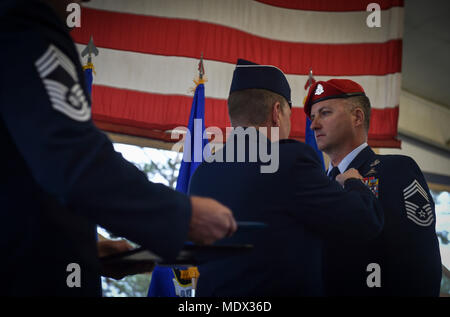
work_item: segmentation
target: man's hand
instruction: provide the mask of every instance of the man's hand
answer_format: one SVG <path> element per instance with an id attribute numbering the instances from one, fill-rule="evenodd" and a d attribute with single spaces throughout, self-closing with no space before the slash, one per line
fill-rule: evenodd
<path id="1" fill-rule="evenodd" d="M 221 204 L 214 199 L 191 196 L 192 213 L 189 230 L 188 239 L 193 242 L 199 244 L 212 244 L 217 240 L 231 236 L 237 229 L 237 225 L 230 209 Z"/>
<path id="2" fill-rule="evenodd" d="M 150 272 L 154 269 L 155 263 L 150 261 L 142 261 L 134 264 L 126 263 L 102 264 L 101 269 L 101 275 L 107 277 L 113 278 L 117 280 L 121 279 L 126 276 Z M 133 246 L 124 240 L 111 240 L 103 239 L 97 242 L 99 259 L 100 258 L 118 253 L 125 252 L 129 250 L 133 249 Z"/>
<path id="3" fill-rule="evenodd" d="M 336 176 L 336 181 L 338 181 L 343 187 L 345 182 L 345 181 L 350 178 L 354 178 L 358 179 L 363 180 L 363 178 L 357 170 L 353 168 L 351 168 L 345 172 Z"/>

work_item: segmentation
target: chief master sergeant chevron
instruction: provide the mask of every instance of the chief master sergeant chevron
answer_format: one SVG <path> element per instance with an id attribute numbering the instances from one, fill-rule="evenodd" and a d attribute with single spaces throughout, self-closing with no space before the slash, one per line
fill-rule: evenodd
<path id="1" fill-rule="evenodd" d="M 0 74 L 0 131 L 2 179 L 0 186 L 0 251 L 1 255 L 0 270 L 2 279 L 0 295 L 52 295 L 67 296 L 72 295 L 95 296 L 101 295 L 98 256 L 96 246 L 96 223 L 145 247 L 170 260 L 177 255 L 186 240 L 209 244 L 236 231 L 236 224 L 230 210 L 213 199 L 186 196 L 162 185 L 148 182 L 146 176 L 116 153 L 107 137 L 96 128 L 91 119 L 90 104 L 78 55 L 73 42 L 63 23 L 65 8 L 70 1 L 54 0 L 13 0 L 0 2 L 0 33 L 2 70 Z M 81 280 L 80 287 L 69 287 L 67 283 L 68 267 L 72 263 L 79 264 Z"/>
<path id="2" fill-rule="evenodd" d="M 370 118 L 370 102 L 362 87 L 354 81 L 343 79 L 332 79 L 326 82 L 320 81 L 311 86 L 304 106 L 305 114 L 311 118 L 311 129 L 314 130 L 318 148 L 328 154 L 331 160 L 328 172 L 330 179 L 350 168 L 356 168 L 364 178 L 366 183 L 378 197 L 383 207 L 385 224 L 381 235 L 371 242 L 345 242 L 337 238 L 327 246 L 324 259 L 326 288 L 328 295 L 385 295 L 408 296 L 439 296 L 441 276 L 441 262 L 438 242 L 435 230 L 435 218 L 434 203 L 423 175 L 414 160 L 409 157 L 400 155 L 376 155 L 367 144 Z M 367 267 L 372 263 L 379 264 L 379 284 L 367 283 L 368 274 Z"/>

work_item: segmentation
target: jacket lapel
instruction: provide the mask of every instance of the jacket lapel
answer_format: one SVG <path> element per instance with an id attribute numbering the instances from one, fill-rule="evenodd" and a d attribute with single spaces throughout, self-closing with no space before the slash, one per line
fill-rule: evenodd
<path id="1" fill-rule="evenodd" d="M 349 165 L 347 168 L 347 170 L 351 168 L 355 168 L 356 169 L 361 173 L 361 169 L 365 163 L 367 163 L 371 160 L 373 160 L 376 156 L 376 155 L 370 147 L 371 146 L 367 146 L 357 155 Z"/>

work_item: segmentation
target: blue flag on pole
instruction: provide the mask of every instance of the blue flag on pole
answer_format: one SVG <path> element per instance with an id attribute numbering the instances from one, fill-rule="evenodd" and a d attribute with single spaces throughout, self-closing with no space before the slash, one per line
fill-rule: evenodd
<path id="1" fill-rule="evenodd" d="M 95 75 L 94 66 L 92 62 L 92 55 L 93 53 L 96 57 L 99 53 L 99 52 L 94 43 L 93 39 L 92 35 L 85 49 L 81 52 L 81 56 L 84 57 L 84 56 L 88 56 L 87 64 L 83 66 L 84 74 L 85 75 L 86 87 L 90 96 L 91 96 L 93 77 L 93 71 Z"/>
<path id="2" fill-rule="evenodd" d="M 92 92 L 93 76 L 94 66 L 92 62 L 92 58 L 90 53 L 86 53 L 86 54 L 82 53 L 82 56 L 89 54 L 87 64 L 82 67 L 84 72 L 86 88 L 88 92 L 88 96 L 91 102 L 91 108 L 92 106 Z M 96 50 L 95 46 L 93 43 L 92 35 L 88 46 L 84 51 L 89 50 L 89 48 L 94 49 Z M 94 54 L 98 56 L 98 51 Z M 98 235 L 96 235 L 96 239 L 98 240 Z M 90 44 L 91 46 L 90 48 L 89 46 Z"/>
<path id="3" fill-rule="evenodd" d="M 323 157 L 323 153 L 318 149 L 314 133 L 311 129 L 310 127 L 311 123 L 311 121 L 307 116 L 306 119 L 305 138 L 305 143 L 310 145 L 316 152 L 318 156 L 322 163 L 323 168 L 325 169 L 324 159 Z"/>
<path id="4" fill-rule="evenodd" d="M 203 139 L 203 134 L 205 130 L 204 117 L 205 107 L 204 86 L 201 82 L 196 88 L 189 119 L 188 128 L 183 150 L 183 157 L 177 181 L 176 190 L 187 194 L 190 180 L 196 168 L 200 165 L 203 160 L 203 151 L 209 156 L 210 151 L 207 138 Z M 181 271 L 187 268 L 169 268 L 156 266 L 152 273 L 152 277 L 148 293 L 148 297 L 191 297 L 192 291 L 192 282 L 182 277 Z"/>
<path id="5" fill-rule="evenodd" d="M 92 75 L 93 68 L 92 68 L 87 65 L 83 67 L 84 71 L 85 79 L 86 83 L 86 87 L 88 91 L 90 99 L 92 94 L 93 73 Z M 92 102 L 92 99 L 91 100 Z"/>
<path id="6" fill-rule="evenodd" d="M 202 138 L 205 130 L 204 118 L 205 110 L 204 84 L 199 84 L 196 88 L 191 110 L 188 126 L 189 135 L 185 139 L 183 158 L 180 169 L 177 181 L 176 190 L 181 192 L 187 194 L 190 180 L 195 170 L 203 161 L 203 152 L 205 151 L 208 156 L 209 154 L 208 138 Z"/>

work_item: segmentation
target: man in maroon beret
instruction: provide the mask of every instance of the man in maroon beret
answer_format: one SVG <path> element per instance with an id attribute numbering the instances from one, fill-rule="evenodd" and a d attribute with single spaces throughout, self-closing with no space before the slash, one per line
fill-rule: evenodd
<path id="1" fill-rule="evenodd" d="M 330 159 L 329 167 L 327 173 L 331 179 L 351 168 L 357 169 L 363 177 L 366 184 L 378 198 L 383 206 L 385 222 L 382 234 L 370 242 L 345 241 L 337 238 L 327 242 L 324 261 L 326 289 L 327 295 L 366 295 L 439 296 L 441 276 L 441 262 L 438 242 L 435 231 L 435 218 L 434 203 L 423 175 L 414 160 L 409 157 L 400 155 L 376 155 L 367 144 L 371 109 L 370 102 L 363 88 L 356 82 L 345 79 L 332 79 L 328 81 L 318 81 L 310 87 L 304 108 L 305 113 L 312 120 L 311 128 L 314 132 L 318 148 L 326 153 Z"/>
<path id="2" fill-rule="evenodd" d="M 369 241 L 381 232 L 383 224 L 381 206 L 371 192 L 362 182 L 359 174 L 354 168 L 339 176 L 336 181 L 330 181 L 326 175 L 315 151 L 305 143 L 290 139 L 291 89 L 288 80 L 282 71 L 273 65 L 260 65 L 244 59 L 238 59 L 233 75 L 228 102 L 229 117 L 234 130 L 228 135 L 224 147 L 214 155 L 224 159 L 204 161 L 196 170 L 190 182 L 190 194 L 211 197 L 231 208 L 236 220 L 262 222 L 268 225 L 262 230 L 247 230 L 241 227 L 233 237 L 220 241 L 219 245 L 235 245 L 252 244 L 254 248 L 251 253 L 215 259 L 206 256 L 198 267 L 200 276 L 196 293 L 199 297 L 282 296 L 323 296 L 322 244 L 323 239 L 342 236 L 352 239 Z M 269 162 L 258 155 L 251 157 L 261 149 L 273 155 L 276 169 L 264 170 Z"/>

